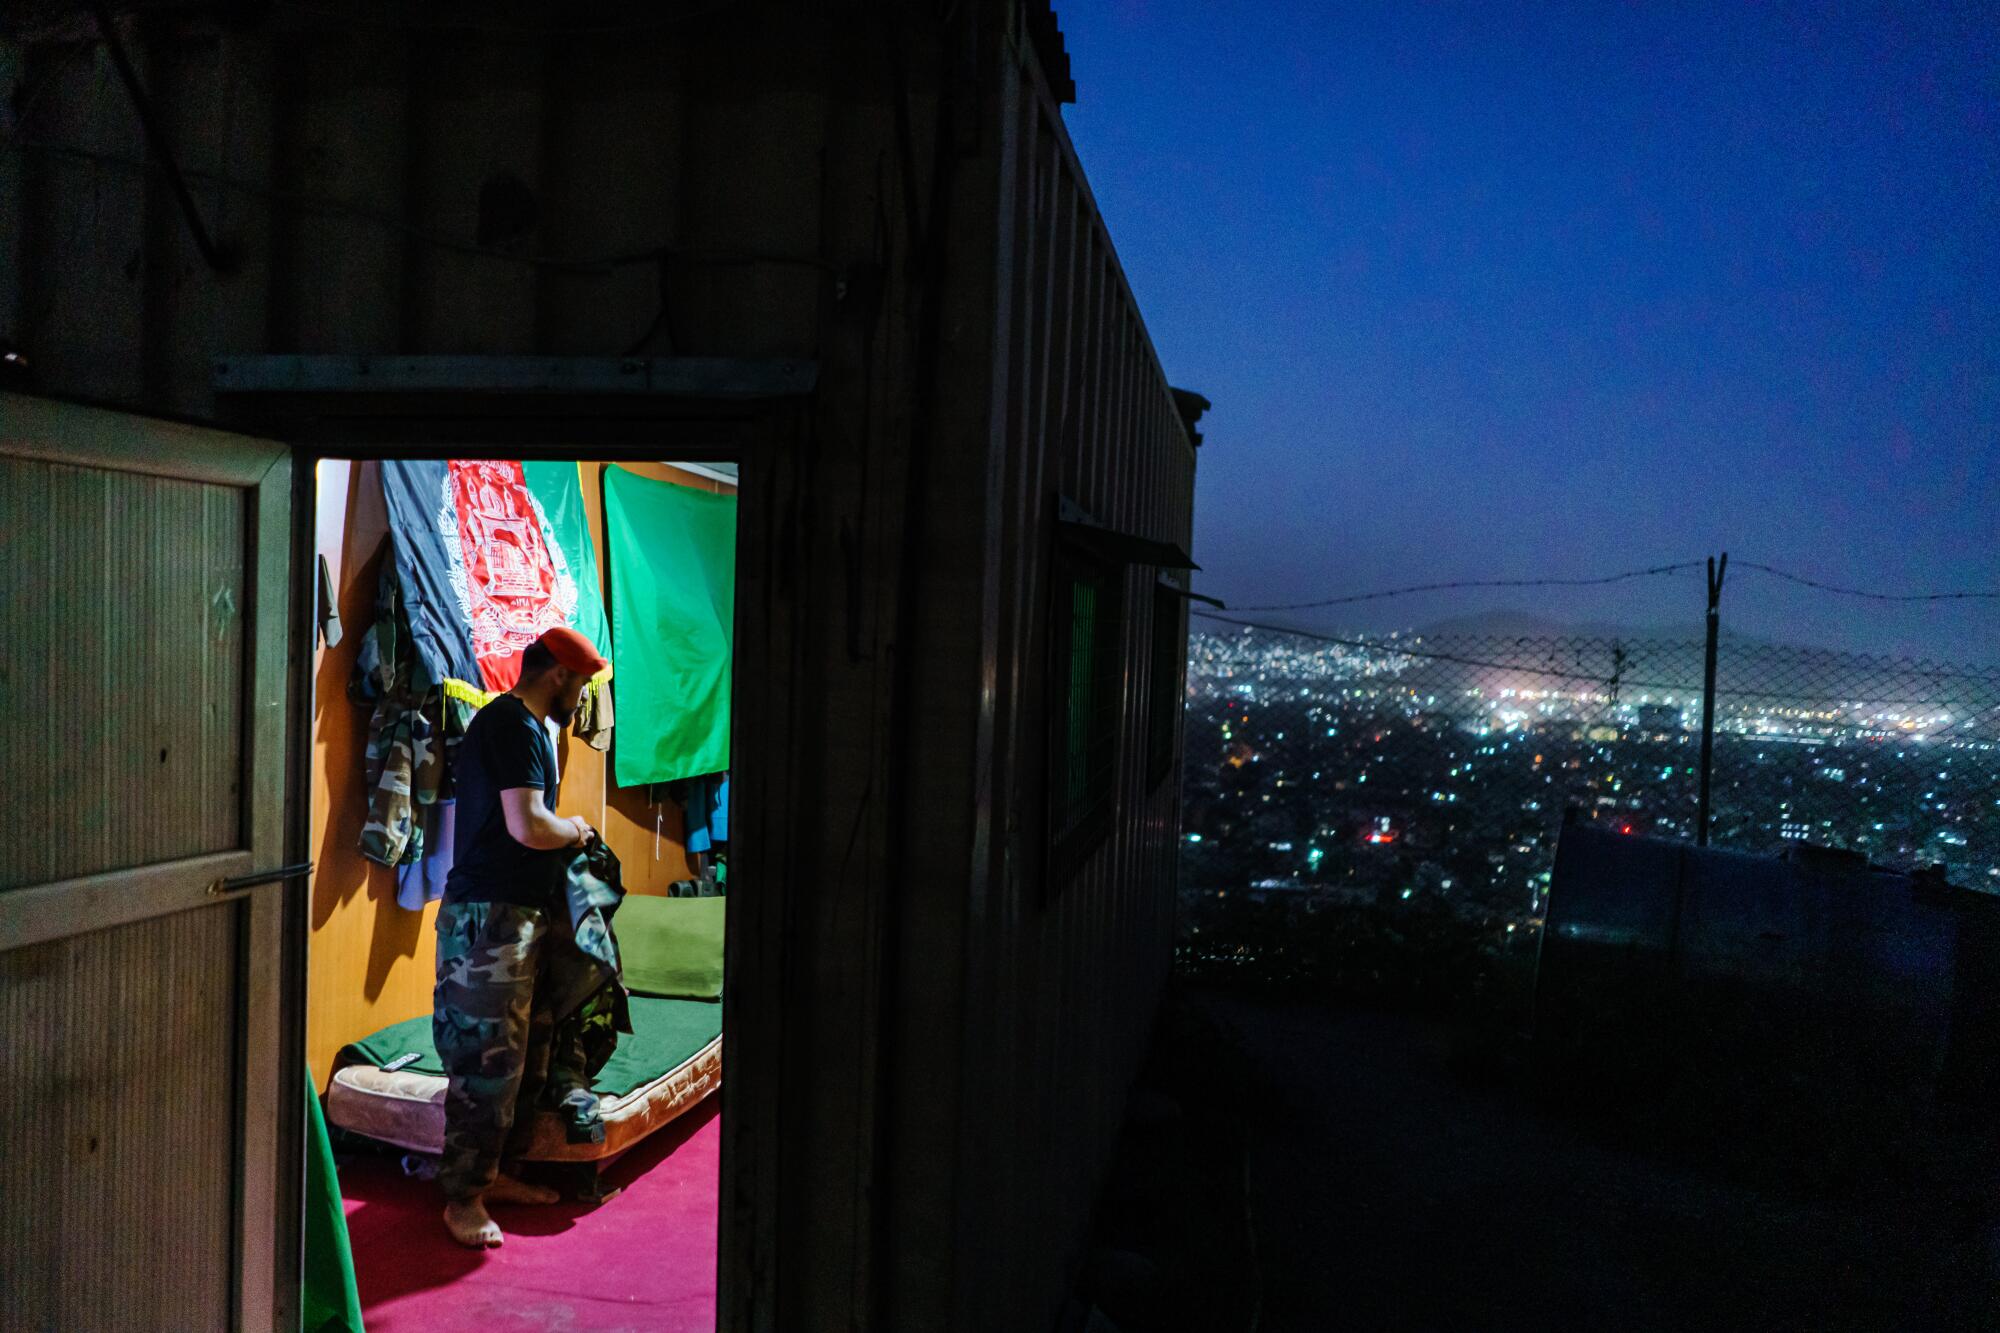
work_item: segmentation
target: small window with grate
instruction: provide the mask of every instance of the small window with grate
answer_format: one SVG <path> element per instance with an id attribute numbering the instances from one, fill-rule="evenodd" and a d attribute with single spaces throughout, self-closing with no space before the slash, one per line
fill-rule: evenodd
<path id="1" fill-rule="evenodd" d="M 1053 571 L 1051 641 L 1049 828 L 1054 885 L 1060 885 L 1107 834 L 1114 820 L 1124 681 L 1123 591 L 1125 566 L 1099 559 L 1068 542 L 1058 542 Z"/>
<path id="2" fill-rule="evenodd" d="M 1147 751 L 1147 790 L 1154 790 L 1174 772 L 1179 720 L 1184 707 L 1184 673 L 1187 641 L 1183 618 L 1184 600 L 1174 588 L 1157 583 L 1153 589 Z"/>

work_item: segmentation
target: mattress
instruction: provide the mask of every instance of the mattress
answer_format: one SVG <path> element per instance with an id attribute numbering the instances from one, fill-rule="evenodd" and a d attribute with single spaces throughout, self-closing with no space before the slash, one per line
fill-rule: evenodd
<path id="1" fill-rule="evenodd" d="M 626 1056 L 609 1091 L 601 1074 L 598 1089 L 606 1136 L 601 1143 L 570 1144 L 560 1119 L 547 1111 L 537 1113 L 525 1160 L 584 1162 L 614 1157 L 681 1115 L 719 1087 L 721 1079 L 720 1005 L 708 1002 L 633 997 L 632 1020 L 642 1039 L 671 1028 L 673 1041 L 623 1039 Z M 377 1060 L 382 1050 L 419 1044 L 413 1035 L 428 1024 L 415 1021 L 385 1030 L 342 1050 L 326 1098 L 326 1118 L 345 1130 L 416 1152 L 436 1154 L 442 1150 L 446 1080 L 426 1040 L 410 1067 L 386 1071 Z M 645 1049 L 652 1066 L 635 1072 L 629 1057 L 632 1049 Z M 698 1010 L 669 1009 L 664 1006 L 698 1006 Z"/>

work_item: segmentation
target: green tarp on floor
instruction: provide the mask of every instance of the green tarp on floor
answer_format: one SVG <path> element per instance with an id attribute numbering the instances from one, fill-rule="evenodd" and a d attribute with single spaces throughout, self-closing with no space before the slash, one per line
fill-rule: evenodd
<path id="1" fill-rule="evenodd" d="M 620 786 L 642 785 L 722 772 L 730 767 L 729 747 L 737 506 L 735 498 L 644 478 L 614 465 L 603 472 L 611 584 L 611 620 L 615 657 L 617 722 L 613 740 L 615 777 Z"/>
<path id="2" fill-rule="evenodd" d="M 327 1127 L 310 1073 L 304 1086 L 307 1104 L 307 1157 L 303 1268 L 301 1296 L 301 1327 L 305 1333 L 365 1333 L 341 1195 Z"/>

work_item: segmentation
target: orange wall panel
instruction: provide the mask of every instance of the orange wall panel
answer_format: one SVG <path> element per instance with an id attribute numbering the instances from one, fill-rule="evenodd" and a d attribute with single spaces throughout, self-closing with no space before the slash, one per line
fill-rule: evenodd
<path id="1" fill-rule="evenodd" d="M 337 1048 L 384 1025 L 407 1018 L 429 1006 L 433 969 L 430 947 L 435 907 L 413 914 L 396 905 L 394 872 L 361 858 L 356 846 L 367 809 L 364 754 L 369 711 L 349 699 L 346 685 L 373 611 L 377 578 L 387 551 L 387 520 L 374 464 L 330 460 L 320 463 L 318 549 L 331 571 L 344 632 L 340 645 L 315 648 L 312 818 L 315 870 L 312 881 L 308 957 L 307 1055 L 313 1075 L 325 1084 Z"/>

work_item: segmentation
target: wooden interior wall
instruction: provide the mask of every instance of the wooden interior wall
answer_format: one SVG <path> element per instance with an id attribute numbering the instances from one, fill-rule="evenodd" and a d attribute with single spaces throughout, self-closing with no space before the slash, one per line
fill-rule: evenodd
<path id="1" fill-rule="evenodd" d="M 314 662 L 312 841 L 316 870 L 312 882 L 308 982 L 307 1053 L 312 1073 L 323 1088 L 338 1048 L 379 1028 L 429 1011 L 432 1001 L 435 903 L 413 913 L 397 905 L 395 872 L 364 859 L 356 849 L 367 808 L 363 758 L 369 712 L 351 702 L 345 690 L 363 634 L 372 620 L 376 585 L 387 543 L 387 520 L 375 463 L 327 459 L 319 463 L 316 543 L 332 574 L 345 635 L 337 647 L 316 646 Z M 563 774 L 561 813 L 582 815 L 600 829 L 621 860 L 629 892 L 661 894 L 694 872 L 685 852 L 680 807 L 668 799 L 655 811 L 644 789 L 618 789 L 610 783 L 610 757 L 564 733 L 558 752 Z M 583 494 L 601 577 L 608 572 L 601 498 L 602 462 L 581 463 Z M 660 464 L 623 464 L 636 473 L 712 492 L 732 491 L 722 483 Z"/>

